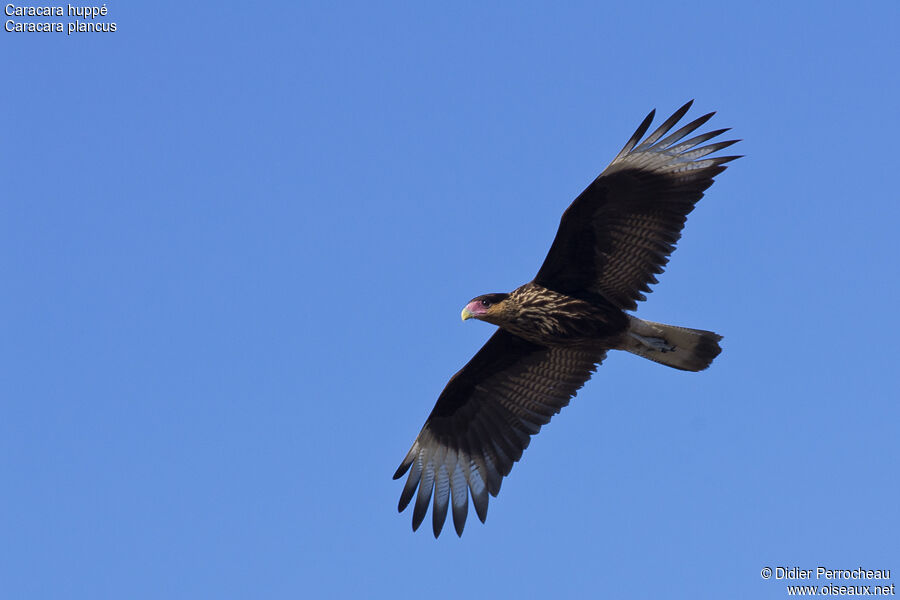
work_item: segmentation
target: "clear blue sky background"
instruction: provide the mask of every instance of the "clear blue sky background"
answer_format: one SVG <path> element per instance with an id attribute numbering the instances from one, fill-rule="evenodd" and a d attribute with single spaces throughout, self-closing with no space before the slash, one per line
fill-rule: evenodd
<path id="1" fill-rule="evenodd" d="M 3 68 L 0 218 L 0 477 L 0 585 L 4 598 L 492 597 L 783 598 L 785 584 L 760 578 L 763 566 L 891 568 L 900 585 L 898 346 L 897 185 L 899 3 L 737 3 L 397 4 L 108 2 L 116 34 L 0 34 Z M 725 350 L 707 373 L 686 374 L 615 352 L 567 409 L 537 436 L 491 505 L 486 526 L 471 515 L 464 537 L 410 531 L 410 515 L 395 512 L 402 483 L 390 480 L 447 380 L 491 334 L 492 326 L 458 320 L 463 303 L 479 293 L 508 290 L 534 277 L 566 206 L 608 163 L 650 109 L 669 114 L 692 97 L 695 116 L 717 109 L 712 127 L 733 127 L 743 158 L 722 175 L 691 217 L 669 268 L 638 316 L 721 332 Z"/>

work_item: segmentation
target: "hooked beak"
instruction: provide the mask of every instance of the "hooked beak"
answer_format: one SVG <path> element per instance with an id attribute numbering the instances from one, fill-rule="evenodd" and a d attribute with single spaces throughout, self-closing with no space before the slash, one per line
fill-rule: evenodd
<path id="1" fill-rule="evenodd" d="M 473 313 L 468 310 L 468 306 L 462 310 L 461 314 L 461 318 L 464 322 L 466 320 L 474 317 Z"/>

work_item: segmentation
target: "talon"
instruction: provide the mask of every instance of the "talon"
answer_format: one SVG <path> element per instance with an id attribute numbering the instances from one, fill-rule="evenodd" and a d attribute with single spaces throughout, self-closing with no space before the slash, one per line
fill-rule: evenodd
<path id="1" fill-rule="evenodd" d="M 630 335 L 639 341 L 643 345 L 652 350 L 664 353 L 675 350 L 677 348 L 668 344 L 665 339 L 661 338 L 642 336 L 632 332 L 629 332 Z"/>

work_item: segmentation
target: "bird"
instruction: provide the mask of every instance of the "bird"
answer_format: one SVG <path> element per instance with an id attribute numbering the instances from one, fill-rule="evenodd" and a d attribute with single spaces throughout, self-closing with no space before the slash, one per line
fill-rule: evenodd
<path id="1" fill-rule="evenodd" d="M 714 130 L 685 139 L 715 115 L 710 112 L 669 133 L 691 108 L 691 99 L 644 139 L 656 113 L 650 112 L 614 159 L 566 209 L 547 256 L 533 280 L 507 293 L 487 293 L 471 299 L 462 310 L 461 320 L 477 319 L 499 328 L 463 368 L 450 378 L 415 441 L 392 478 L 408 475 L 397 508 L 402 513 L 416 496 L 411 520 L 414 532 L 422 524 L 433 495 L 432 528 L 435 539 L 440 535 L 450 507 L 456 534 L 461 537 L 467 518 L 469 496 L 481 523 L 486 521 L 489 496 L 497 497 L 502 483 L 532 439 L 578 392 L 611 350 L 623 350 L 682 371 L 704 371 L 721 352 L 721 336 L 713 332 L 646 321 L 625 312 L 635 310 L 667 263 L 691 211 L 727 164 L 741 156 L 709 156 L 741 140 L 716 141 L 702 146 L 730 129 Z"/>

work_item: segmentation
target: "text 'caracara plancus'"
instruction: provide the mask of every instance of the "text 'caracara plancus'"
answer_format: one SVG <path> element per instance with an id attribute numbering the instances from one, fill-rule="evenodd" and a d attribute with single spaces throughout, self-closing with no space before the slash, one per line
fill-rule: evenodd
<path id="1" fill-rule="evenodd" d="M 489 494 L 497 496 L 502 480 L 521 457 L 532 436 L 572 399 L 611 349 L 624 350 L 677 369 L 696 372 L 707 368 L 721 350 L 719 334 L 641 320 L 623 311 L 634 310 L 669 259 L 688 215 L 728 162 L 739 156 L 707 157 L 738 140 L 699 145 L 726 132 L 726 128 L 683 139 L 713 117 L 711 112 L 668 134 L 691 106 L 689 101 L 643 141 L 656 111 L 650 113 L 614 160 L 566 209 L 548 255 L 534 279 L 509 293 L 492 293 L 473 298 L 462 311 L 463 320 L 475 318 L 500 327 L 463 369 L 451 377 L 394 478 L 409 474 L 398 505 L 402 512 L 416 496 L 412 519 L 414 531 L 422 522 L 433 494 L 433 533 L 438 537 L 451 505 L 455 530 L 461 536 L 467 516 L 469 494 L 481 522 L 486 520 Z"/>

